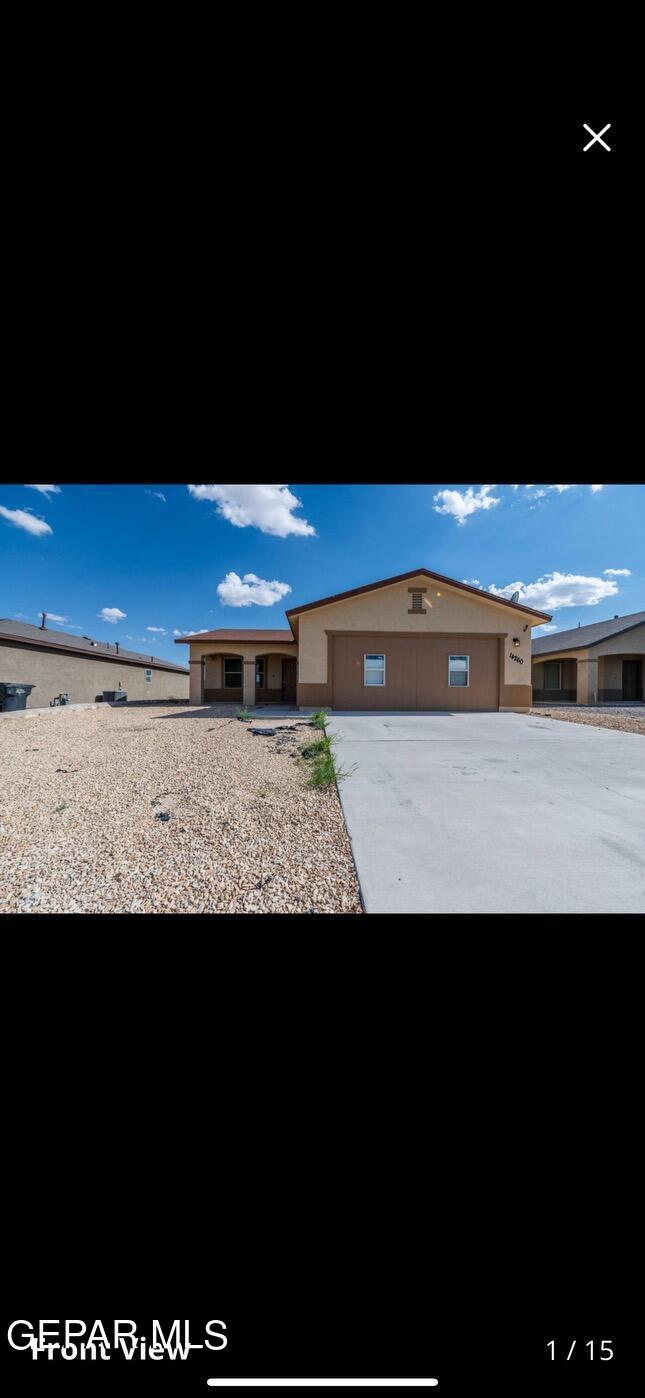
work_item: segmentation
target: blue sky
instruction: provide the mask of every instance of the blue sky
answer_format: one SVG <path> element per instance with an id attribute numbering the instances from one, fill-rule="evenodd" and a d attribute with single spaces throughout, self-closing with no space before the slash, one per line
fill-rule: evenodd
<path id="1" fill-rule="evenodd" d="M 188 658 L 172 634 L 226 627 L 283 627 L 285 608 L 421 566 L 508 595 L 517 588 L 526 604 L 553 613 L 552 627 L 559 630 L 645 609 L 645 486 L 636 485 L 400 485 L 187 486 L 167 485 L 9 485 L 0 488 L 0 615 L 38 622 L 41 609 L 50 613 L 50 626 L 183 661 Z"/>

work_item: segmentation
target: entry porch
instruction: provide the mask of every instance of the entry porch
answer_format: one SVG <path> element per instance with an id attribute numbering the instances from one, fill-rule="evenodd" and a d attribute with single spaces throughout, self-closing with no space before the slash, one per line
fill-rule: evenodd
<path id="1" fill-rule="evenodd" d="M 599 654 L 589 657 L 562 656 L 534 662 L 532 667 L 533 701 L 539 703 L 613 704 L 642 702 L 644 698 L 644 658 L 641 654 L 625 652 L 621 654 Z"/>
<path id="2" fill-rule="evenodd" d="M 267 705 L 285 705 L 294 708 L 297 697 L 297 660 L 284 649 L 255 651 L 252 647 L 241 646 L 208 650 L 195 657 L 191 657 L 191 705 L 229 704 L 251 708 Z"/>

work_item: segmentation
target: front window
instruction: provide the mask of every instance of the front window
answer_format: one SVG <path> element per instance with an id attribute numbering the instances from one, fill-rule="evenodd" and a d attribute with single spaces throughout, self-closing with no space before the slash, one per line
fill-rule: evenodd
<path id="1" fill-rule="evenodd" d="M 145 682 L 149 685 L 152 681 L 152 669 L 146 669 L 145 674 Z"/>
<path id="2" fill-rule="evenodd" d="M 385 654 L 366 654 L 364 657 L 364 686 L 385 686 Z"/>
<path id="3" fill-rule="evenodd" d="M 243 686 L 242 673 L 242 660 L 239 656 L 224 660 L 224 689 L 241 689 Z"/>
<path id="4" fill-rule="evenodd" d="M 461 655 L 451 655 L 449 658 L 449 685 L 453 687 L 456 686 L 468 686 L 469 682 L 469 657 Z"/>
<path id="5" fill-rule="evenodd" d="M 264 658 L 261 658 L 256 661 L 256 675 L 255 680 L 257 688 L 265 688 L 265 663 Z"/>
<path id="6" fill-rule="evenodd" d="M 547 662 L 544 667 L 544 689 L 559 690 L 561 687 L 561 662 Z"/>

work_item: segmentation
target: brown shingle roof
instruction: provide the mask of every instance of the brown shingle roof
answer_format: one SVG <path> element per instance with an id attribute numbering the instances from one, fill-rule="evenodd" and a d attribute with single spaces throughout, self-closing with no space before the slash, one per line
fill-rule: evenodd
<path id="1" fill-rule="evenodd" d="M 0 640 L 14 641 L 55 651 L 58 650 L 72 654 L 90 656 L 94 658 L 116 660 L 129 664 L 165 670 L 183 674 L 189 674 L 188 668 L 158 658 L 148 653 L 131 652 L 120 645 L 117 653 L 115 642 L 94 641 L 87 637 L 80 637 L 64 632 L 56 631 L 13 619 L 0 619 Z"/>
<path id="2" fill-rule="evenodd" d="M 615 618 L 536 638 L 532 642 L 532 654 L 536 656 L 564 650 L 586 648 L 645 623 L 645 610 L 637 613 Z"/>
<path id="3" fill-rule="evenodd" d="M 176 638 L 176 644 L 194 641 L 240 641 L 278 643 L 294 644 L 293 634 L 290 629 L 218 629 L 184 636 Z"/>

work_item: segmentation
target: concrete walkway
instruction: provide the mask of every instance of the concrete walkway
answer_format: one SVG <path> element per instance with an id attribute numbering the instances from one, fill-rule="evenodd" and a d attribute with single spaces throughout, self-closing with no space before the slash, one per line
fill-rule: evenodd
<path id="1" fill-rule="evenodd" d="M 338 763 L 357 770 L 338 786 L 367 912 L 486 912 L 511 914 L 521 933 L 526 913 L 645 913 L 645 739 L 639 735 L 518 714 L 332 714 L 328 730 L 337 736 Z"/>

